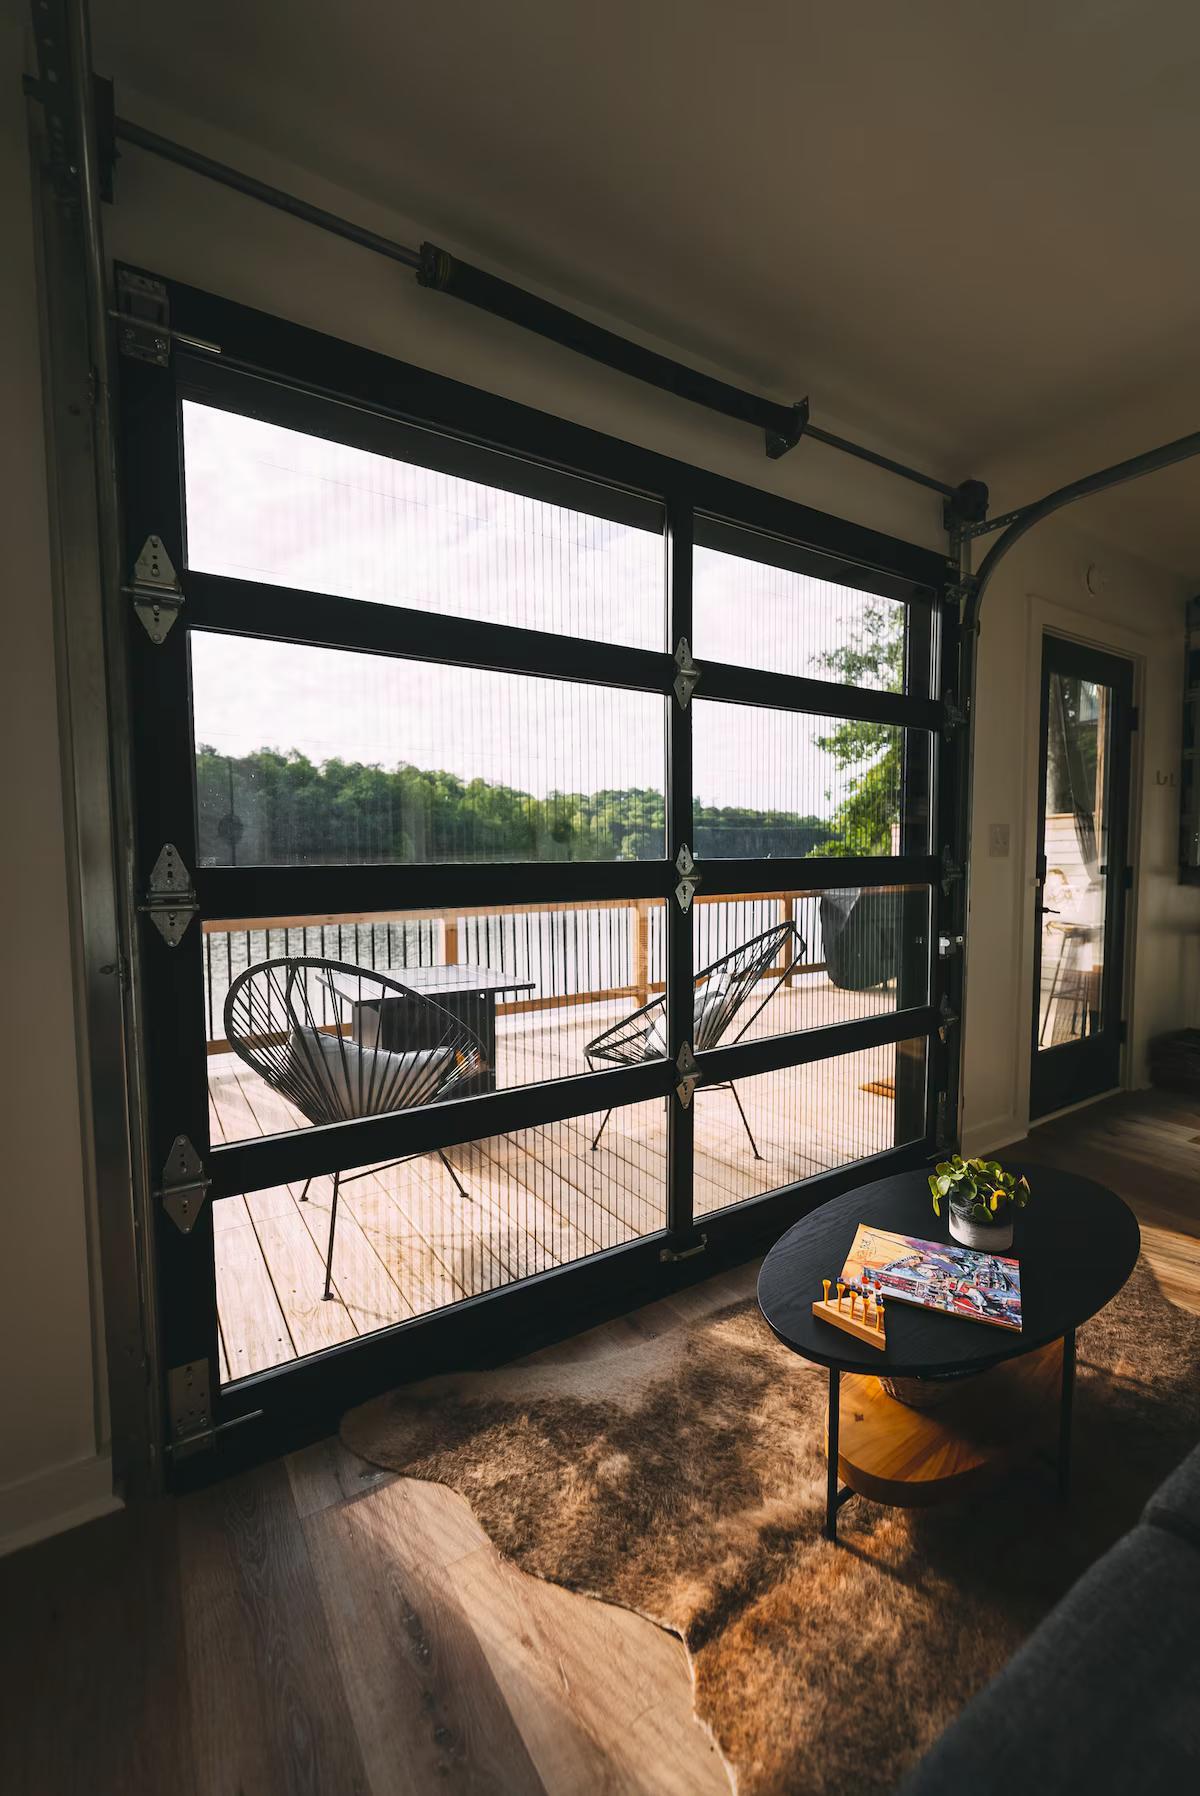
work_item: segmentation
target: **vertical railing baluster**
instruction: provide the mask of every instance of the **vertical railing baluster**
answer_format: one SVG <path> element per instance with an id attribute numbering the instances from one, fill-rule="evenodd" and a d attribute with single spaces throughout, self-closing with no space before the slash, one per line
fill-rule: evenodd
<path id="1" fill-rule="evenodd" d="M 648 1003 L 650 978 L 649 969 L 649 943 L 648 939 L 649 909 L 646 900 L 635 900 L 631 912 L 633 929 L 632 940 L 632 982 L 635 988 L 635 1004 L 639 1007 Z"/>
<path id="2" fill-rule="evenodd" d="M 215 1038 L 214 1031 L 212 980 L 212 935 L 205 932 L 203 939 L 204 971 L 206 994 L 206 1022 L 207 1037 L 210 1042 Z"/>

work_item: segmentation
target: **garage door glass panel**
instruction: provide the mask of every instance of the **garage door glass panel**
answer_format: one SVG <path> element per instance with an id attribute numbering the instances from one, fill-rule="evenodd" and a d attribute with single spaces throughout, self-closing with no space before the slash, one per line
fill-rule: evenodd
<path id="1" fill-rule="evenodd" d="M 739 1079 L 735 1084 L 701 1085 L 695 1093 L 695 1212 L 698 1217 L 921 1139 L 926 1129 L 926 1039 L 920 1038 Z"/>
<path id="2" fill-rule="evenodd" d="M 183 408 L 188 565 L 200 571 L 451 616 L 568 634 L 625 646 L 662 649 L 666 640 L 665 564 L 660 506 L 580 480 L 573 485 L 585 498 L 593 494 L 598 513 L 553 503 L 528 494 L 185 400 Z M 517 486 L 525 464 L 503 457 Z M 603 515 L 614 510 L 641 523 Z"/>
<path id="3" fill-rule="evenodd" d="M 212 1206 L 222 1384 L 231 1382 L 417 1318 L 660 1231 L 666 1226 L 666 1105 L 655 1100 L 577 1118 L 415 1156 L 393 1164 L 349 1168 L 339 1174 L 335 1216 L 333 1174 L 218 1200 Z"/>
<path id="4" fill-rule="evenodd" d="M 694 825 L 696 858 L 803 857 L 814 855 L 892 855 L 901 852 L 901 798 L 905 758 L 927 753 L 928 736 L 893 725 L 698 699 L 694 703 Z M 903 852 L 921 852 L 921 847 L 909 839 Z"/>
<path id="5" fill-rule="evenodd" d="M 664 1056 L 664 903 L 647 899 L 490 907 L 472 904 L 362 917 L 278 918 L 262 926 L 206 920 L 202 929 L 211 1139 L 227 1143 L 575 1076 L 610 1065 L 604 1049 L 605 1034 L 648 1005 L 637 1029 L 637 1063 Z"/>
<path id="6" fill-rule="evenodd" d="M 658 694 L 196 631 L 191 642 L 199 862 L 201 866 L 609 860 L 663 857 L 666 701 Z"/>
<path id="7" fill-rule="evenodd" d="M 811 571 L 819 559 L 770 538 L 697 519 L 693 571 L 695 654 L 702 663 L 707 660 L 898 693 L 904 691 L 904 657 L 907 608 L 902 601 L 859 590 Z M 723 546 L 706 546 L 705 535 Z"/>
<path id="8" fill-rule="evenodd" d="M 927 1004 L 930 888 L 916 885 L 825 890 L 793 890 L 740 895 L 697 895 L 692 906 L 696 981 L 694 1042 L 701 1048 L 826 1027 Z"/>

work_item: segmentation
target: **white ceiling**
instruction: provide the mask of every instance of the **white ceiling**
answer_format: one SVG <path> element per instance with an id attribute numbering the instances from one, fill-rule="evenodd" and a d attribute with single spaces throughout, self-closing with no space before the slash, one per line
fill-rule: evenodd
<path id="1" fill-rule="evenodd" d="M 752 386 L 790 399 L 811 393 L 815 421 L 888 445 L 950 478 L 985 477 L 1002 506 L 1200 426 L 1200 180 L 1200 8 L 1191 0 L 783 0 L 451 0 L 368 5 L 365 0 L 210 0 L 202 7 L 94 0 L 97 68 L 126 83 L 423 221 L 424 228 L 708 359 Z M 1200 577 L 1200 460 L 1089 503 L 1088 524 L 1164 564 Z"/>

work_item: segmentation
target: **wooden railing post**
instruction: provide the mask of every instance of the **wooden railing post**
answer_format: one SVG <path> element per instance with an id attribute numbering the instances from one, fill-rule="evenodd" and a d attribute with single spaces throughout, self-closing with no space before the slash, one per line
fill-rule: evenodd
<path id="1" fill-rule="evenodd" d="M 794 923 L 795 899 L 793 894 L 787 894 L 781 900 L 782 921 L 788 923 Z M 793 955 L 789 945 L 785 942 L 781 952 L 783 957 L 782 964 L 786 966 Z M 787 988 L 792 988 L 794 983 L 794 971 L 788 971 L 784 983 Z"/>
<path id="2" fill-rule="evenodd" d="M 648 960 L 649 954 L 649 906 L 646 900 L 635 900 L 632 907 L 632 953 L 633 983 L 638 1007 L 645 1005 L 649 996 Z"/>
<path id="3" fill-rule="evenodd" d="M 457 916 L 446 912 L 444 916 L 444 964 L 448 966 L 457 965 L 459 960 L 459 932 Z"/>

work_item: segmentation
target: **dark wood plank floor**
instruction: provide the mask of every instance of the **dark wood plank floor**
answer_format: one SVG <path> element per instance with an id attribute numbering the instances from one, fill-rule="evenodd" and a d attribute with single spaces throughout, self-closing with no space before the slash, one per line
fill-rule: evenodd
<path id="1" fill-rule="evenodd" d="M 680 1643 L 637 1617 L 527 1578 L 498 1558 L 463 1500 L 442 1487 L 389 1478 L 364 1465 L 331 1440 L 190 1497 L 115 1516 L 0 1561 L 0 1790 L 7 1796 L 255 1796 L 486 1792 L 577 1795 L 599 1791 L 715 1796 L 729 1787 L 722 1763 L 691 1715 L 690 1672 Z M 1044 1127 L 1007 1152 L 1075 1168 L 1115 1187 L 1138 1211 L 1148 1259 L 1172 1300 L 1200 1310 L 1200 1102 L 1146 1092 L 1117 1098 Z M 656 1330 L 753 1288 L 754 1267 L 712 1280 L 653 1308 Z M 580 1354 L 604 1350 L 606 1332 L 638 1325 L 634 1315 L 573 1343 Z"/>
<path id="2" fill-rule="evenodd" d="M 1111 1187 L 1132 1206 L 1141 1224 L 1143 1253 L 1167 1298 L 1200 1314 L 1200 1097 L 1154 1091 L 1121 1094 L 1037 1127 L 1023 1140 L 998 1151 L 1000 1156 L 1065 1167 Z"/>

